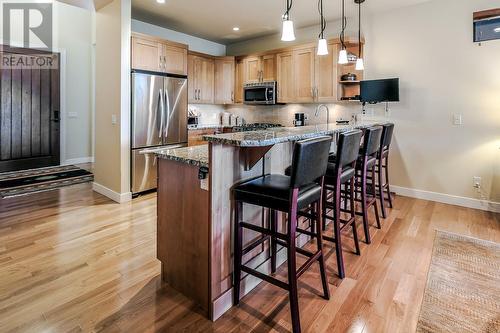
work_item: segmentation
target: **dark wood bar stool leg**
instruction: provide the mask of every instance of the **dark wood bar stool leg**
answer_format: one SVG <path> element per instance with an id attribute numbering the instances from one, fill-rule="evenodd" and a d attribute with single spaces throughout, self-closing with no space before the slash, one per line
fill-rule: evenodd
<path id="1" fill-rule="evenodd" d="M 277 240 L 275 236 L 271 236 L 271 242 L 270 246 L 271 254 L 271 271 L 273 274 L 276 272 L 277 262 L 276 258 L 277 250 L 277 244 L 276 240 Z M 277 232 L 278 211 L 274 210 L 269 210 L 271 211 L 270 222 L 270 228 L 273 233 Z"/>
<path id="2" fill-rule="evenodd" d="M 326 273 L 326 267 L 325 260 L 323 252 L 323 242 L 321 225 L 322 221 L 322 201 L 320 201 L 314 204 L 313 203 L 314 214 L 316 217 L 314 220 L 314 224 L 316 224 L 316 233 L 317 247 L 318 251 L 321 251 L 321 255 L 318 260 L 320 268 L 320 272 L 321 276 L 323 289 L 324 293 L 324 298 L 329 301 L 330 295 Z"/>
<path id="3" fill-rule="evenodd" d="M 378 229 L 381 229 L 380 216 L 379 217 L 378 206 L 376 200 L 376 180 L 375 176 L 376 176 L 375 170 L 375 166 L 374 165 L 371 171 L 372 175 L 372 187 L 371 185 L 372 193 L 373 197 L 375 201 L 374 204 L 375 215 Z"/>
<path id="4" fill-rule="evenodd" d="M 240 201 L 235 201 L 235 216 L 236 226 L 234 246 L 234 290 L 233 301 L 234 305 L 238 305 L 240 300 L 240 291 L 241 275 L 242 253 L 242 232 L 243 230 L 239 223 L 240 221 L 239 219 L 241 215 L 243 203 Z"/>
<path id="5" fill-rule="evenodd" d="M 292 195 L 292 204 L 290 208 L 288 222 L 288 249 L 287 247 L 288 255 L 287 259 L 288 267 L 288 278 L 289 294 L 292 323 L 293 332 L 300 332 L 300 320 L 298 302 L 298 298 L 296 266 L 296 240 L 297 216 L 297 205 L 298 189 L 294 189 Z"/>
<path id="6" fill-rule="evenodd" d="M 369 229 L 369 225 L 367 207 L 367 172 L 366 163 L 363 163 L 363 168 L 361 172 L 361 182 L 360 186 L 361 190 L 361 199 L 362 219 L 365 236 L 365 242 L 370 245 L 371 241 Z"/>
<path id="7" fill-rule="evenodd" d="M 355 210 L 355 180 L 356 179 L 352 178 L 348 185 L 349 185 L 349 193 L 350 213 L 352 218 L 353 216 L 354 220 L 352 227 L 353 237 L 355 245 L 356 254 L 359 255 L 361 254 L 360 249 L 358 236 L 357 232 L 357 228 L 355 216 L 356 215 Z"/>
<path id="8" fill-rule="evenodd" d="M 341 188 L 340 181 L 338 179 L 335 192 L 334 213 L 334 219 L 333 223 L 334 227 L 334 236 L 336 244 L 336 254 L 338 270 L 338 275 L 342 280 L 345 276 L 345 272 L 344 267 L 342 246 L 341 237 L 341 226 L 340 222 L 341 202 Z"/>
<path id="9" fill-rule="evenodd" d="M 385 159 L 385 168 L 384 166 L 385 172 L 385 180 L 387 192 L 388 199 L 390 208 L 393 208 L 392 198 L 391 195 L 389 178 L 389 174 L 388 167 L 389 169 L 388 160 L 388 156 L 386 156 Z"/>
<path id="10" fill-rule="evenodd" d="M 383 160 L 384 159 L 380 158 L 378 164 L 378 168 L 377 172 L 378 176 L 378 182 L 377 186 L 378 194 L 380 201 L 382 217 L 385 219 L 387 216 L 385 207 L 384 188 L 383 169 Z M 375 180 L 372 181 L 375 183 Z"/>

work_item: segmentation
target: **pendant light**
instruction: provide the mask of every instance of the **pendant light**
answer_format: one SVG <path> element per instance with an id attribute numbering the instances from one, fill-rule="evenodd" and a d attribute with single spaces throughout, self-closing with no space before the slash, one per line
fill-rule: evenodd
<path id="1" fill-rule="evenodd" d="M 348 63 L 347 52 L 344 40 L 345 35 L 346 23 L 347 25 L 345 14 L 345 0 L 342 0 L 342 23 L 340 37 L 341 45 L 341 49 L 339 53 L 339 57 L 338 62 L 340 64 L 346 64 Z"/>
<path id="2" fill-rule="evenodd" d="M 317 55 L 320 56 L 324 55 L 328 55 L 328 48 L 326 39 L 324 37 L 324 31 L 326 28 L 326 21 L 323 14 L 323 0 L 319 0 L 318 3 L 318 8 L 320 15 L 320 28 L 321 30 L 319 36 L 317 51 Z"/>
<path id="3" fill-rule="evenodd" d="M 358 5 L 358 56 L 356 62 L 355 70 L 362 71 L 364 70 L 364 63 L 362 55 L 361 36 L 361 4 L 366 0 L 354 0 Z"/>
<path id="4" fill-rule="evenodd" d="M 282 37 L 281 38 L 282 41 L 294 41 L 295 39 L 294 29 L 293 22 L 290 18 L 290 11 L 292 7 L 292 4 L 293 0 L 286 0 L 286 10 L 282 17 L 283 21 Z"/>

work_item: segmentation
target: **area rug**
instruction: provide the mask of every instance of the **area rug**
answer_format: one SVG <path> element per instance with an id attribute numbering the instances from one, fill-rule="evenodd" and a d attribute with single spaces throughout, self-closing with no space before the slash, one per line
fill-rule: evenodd
<path id="1" fill-rule="evenodd" d="M 431 264 L 417 327 L 417 332 L 475 332 L 496 333 L 500 332 L 500 244 L 450 233 L 437 231 L 434 246 Z"/>
<path id="2" fill-rule="evenodd" d="M 0 197 L 5 198 L 29 194 L 32 193 L 52 190 L 63 187 L 76 184 L 89 182 L 93 181 L 93 173 L 79 168 L 73 165 L 68 166 L 52 167 L 28 170 L 4 173 L 0 173 Z"/>

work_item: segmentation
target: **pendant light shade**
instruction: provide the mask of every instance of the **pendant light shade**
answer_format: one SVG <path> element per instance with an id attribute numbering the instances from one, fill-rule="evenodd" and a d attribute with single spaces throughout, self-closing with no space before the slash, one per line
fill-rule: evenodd
<path id="1" fill-rule="evenodd" d="M 339 58 L 338 63 L 341 64 L 348 64 L 348 60 L 347 51 L 344 49 L 342 49 L 339 53 Z"/>
<path id="2" fill-rule="evenodd" d="M 294 32 L 294 28 L 293 21 L 289 20 L 283 20 L 283 25 L 281 41 L 294 41 L 296 38 Z"/>
<path id="3" fill-rule="evenodd" d="M 357 58 L 355 70 L 362 71 L 364 70 L 364 61 L 362 57 L 361 35 L 361 4 L 366 0 L 355 0 L 355 1 L 358 5 L 358 56 Z"/>
<path id="4" fill-rule="evenodd" d="M 286 3 L 286 10 L 283 16 L 283 22 L 282 35 L 281 40 L 284 41 L 294 41 L 295 39 L 294 26 L 293 22 L 290 18 L 290 11 L 292 7 L 292 0 L 287 0 Z"/>
<path id="5" fill-rule="evenodd" d="M 324 55 L 328 55 L 328 51 L 327 40 L 323 38 L 318 40 L 317 55 L 321 56 Z"/>
<path id="6" fill-rule="evenodd" d="M 358 58 L 356 62 L 355 70 L 362 71 L 364 70 L 364 62 L 362 58 Z"/>
<path id="7" fill-rule="evenodd" d="M 323 14 L 323 0 L 318 0 L 318 9 L 320 16 L 320 33 L 318 37 L 317 55 L 319 56 L 328 55 L 328 47 L 326 39 L 324 37 L 324 31 L 326 28 L 326 21 Z"/>
<path id="8" fill-rule="evenodd" d="M 338 62 L 340 64 L 347 64 L 348 60 L 346 48 L 344 40 L 345 34 L 346 25 L 345 8 L 345 0 L 342 0 L 342 9 L 341 30 L 340 37 L 341 45 L 341 49 L 339 53 Z"/>

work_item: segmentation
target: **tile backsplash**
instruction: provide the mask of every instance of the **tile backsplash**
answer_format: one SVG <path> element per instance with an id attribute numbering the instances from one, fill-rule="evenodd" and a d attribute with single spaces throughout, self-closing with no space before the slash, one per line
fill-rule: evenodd
<path id="1" fill-rule="evenodd" d="M 327 115 L 326 110 L 322 109 L 316 118 L 315 113 L 316 109 L 319 104 L 294 104 L 263 106 L 259 106 L 239 104 L 235 105 L 212 105 L 190 104 L 189 108 L 195 110 L 200 116 L 199 123 L 204 125 L 219 124 L 220 122 L 221 113 L 228 112 L 240 117 L 244 119 L 246 123 L 256 123 L 260 122 L 271 123 L 278 123 L 284 126 L 293 126 L 293 122 L 295 113 L 305 113 L 307 119 L 305 125 L 313 125 L 327 122 Z M 362 113 L 361 105 L 357 103 L 341 103 L 337 104 L 327 104 L 329 109 L 330 117 L 329 122 L 334 122 L 339 119 L 350 120 L 352 115 Z M 370 111 L 370 106 L 367 106 L 367 110 Z"/>

